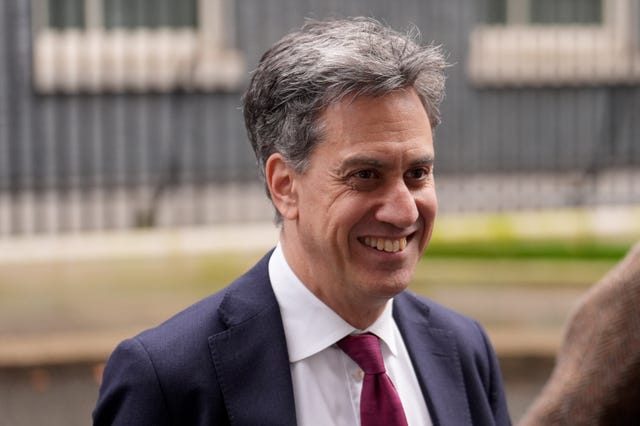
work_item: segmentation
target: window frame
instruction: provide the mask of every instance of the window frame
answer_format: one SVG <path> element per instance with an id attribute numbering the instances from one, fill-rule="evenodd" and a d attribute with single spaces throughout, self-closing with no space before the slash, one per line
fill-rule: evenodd
<path id="1" fill-rule="evenodd" d="M 533 21 L 532 12 L 532 2 L 537 0 L 505 0 L 505 9 L 504 13 L 507 24 L 538 25 L 547 25 L 554 24 L 551 22 L 537 22 Z M 606 2 L 606 0 L 599 0 L 603 6 Z M 600 14 L 602 16 L 602 10 Z M 598 24 L 594 23 L 592 24 L 596 25 Z"/>
<path id="2" fill-rule="evenodd" d="M 48 26 L 47 0 L 32 0 L 33 62 L 33 82 L 36 92 L 44 94 L 60 93 L 149 92 L 166 92 L 174 90 L 190 90 L 209 91 L 238 89 L 243 83 L 246 68 L 243 55 L 234 47 L 234 0 L 198 0 L 197 27 L 171 28 L 167 27 L 126 29 L 122 28 L 106 29 L 102 17 L 101 0 L 83 0 L 85 5 L 85 28 L 73 28 L 57 29 Z"/>
<path id="3" fill-rule="evenodd" d="M 531 24 L 524 22 L 527 16 L 507 16 L 507 24 L 482 24 L 471 30 L 467 68 L 467 72 L 471 83 L 478 87 L 509 86 L 556 86 L 603 85 L 640 82 L 640 5 L 638 0 L 603 0 L 602 24 Z M 526 4 L 526 0 L 506 0 Z"/>

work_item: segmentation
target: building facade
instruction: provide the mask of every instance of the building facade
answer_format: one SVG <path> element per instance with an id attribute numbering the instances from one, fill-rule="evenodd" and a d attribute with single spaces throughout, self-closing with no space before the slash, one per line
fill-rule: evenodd
<path id="1" fill-rule="evenodd" d="M 436 131 L 437 177 L 443 211 L 503 210 L 629 204 L 640 203 L 640 17 L 639 0 L 446 0 L 185 0 L 177 3 L 169 0 L 5 0 L 0 7 L 0 236 L 77 232 L 145 227 L 198 226 L 224 222 L 270 220 L 272 213 L 263 192 L 243 126 L 240 98 L 250 72 L 266 48 L 308 18 L 363 15 L 375 17 L 400 30 L 416 25 L 423 41 L 440 43 L 449 54 L 447 96 L 442 108 L 444 122 Z"/>

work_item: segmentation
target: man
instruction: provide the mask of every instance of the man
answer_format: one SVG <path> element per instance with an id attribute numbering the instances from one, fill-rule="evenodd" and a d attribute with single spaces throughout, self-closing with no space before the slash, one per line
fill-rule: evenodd
<path id="1" fill-rule="evenodd" d="M 640 418 L 640 313 L 640 241 L 634 245 L 623 259 L 584 295 L 567 324 L 562 344 L 556 360 L 556 365 L 551 376 L 540 394 L 520 422 L 520 426 L 573 425 L 637 425 Z"/>
<path id="2" fill-rule="evenodd" d="M 430 238 L 437 207 L 433 176 L 434 154 L 432 131 L 440 119 L 438 107 L 444 92 L 444 58 L 438 47 L 417 45 L 411 38 L 365 18 L 321 22 L 309 21 L 300 30 L 284 37 L 263 56 L 244 96 L 245 122 L 281 228 L 279 245 L 247 273 L 221 292 L 192 306 L 160 326 L 122 343 L 108 361 L 94 417 L 95 424 L 371 425 L 376 424 L 509 425 L 509 421 L 498 364 L 489 341 L 477 323 L 405 290 Z"/>

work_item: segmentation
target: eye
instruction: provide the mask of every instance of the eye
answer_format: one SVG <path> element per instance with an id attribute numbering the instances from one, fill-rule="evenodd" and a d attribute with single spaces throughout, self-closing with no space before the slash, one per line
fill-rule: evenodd
<path id="1" fill-rule="evenodd" d="M 371 169 L 363 169 L 354 172 L 349 175 L 347 180 L 348 184 L 353 190 L 363 192 L 368 192 L 374 190 L 380 183 L 380 177 L 379 173 L 375 170 Z"/>
<path id="2" fill-rule="evenodd" d="M 410 170 L 405 174 L 406 178 L 411 180 L 415 180 L 419 181 L 427 179 L 431 174 L 432 173 L 432 169 L 428 167 L 419 167 Z"/>
<path id="3" fill-rule="evenodd" d="M 376 177 L 376 175 L 375 171 L 368 169 L 364 169 L 366 170 L 359 170 L 352 174 L 352 178 L 353 177 L 357 179 L 367 180 L 372 179 Z"/>

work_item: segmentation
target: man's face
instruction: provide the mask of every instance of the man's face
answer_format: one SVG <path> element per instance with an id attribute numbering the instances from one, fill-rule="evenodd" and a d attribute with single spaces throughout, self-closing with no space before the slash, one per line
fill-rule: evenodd
<path id="1" fill-rule="evenodd" d="M 427 115 L 416 93 L 411 89 L 377 97 L 347 98 L 326 110 L 321 117 L 325 126 L 324 136 L 311 155 L 308 167 L 303 174 L 294 174 L 293 186 L 297 199 L 297 208 L 294 220 L 285 223 L 283 246 L 294 271 L 316 296 L 338 312 L 363 306 L 379 305 L 406 288 L 430 238 L 437 208 L 433 171 L 434 151 L 431 129 Z"/>

